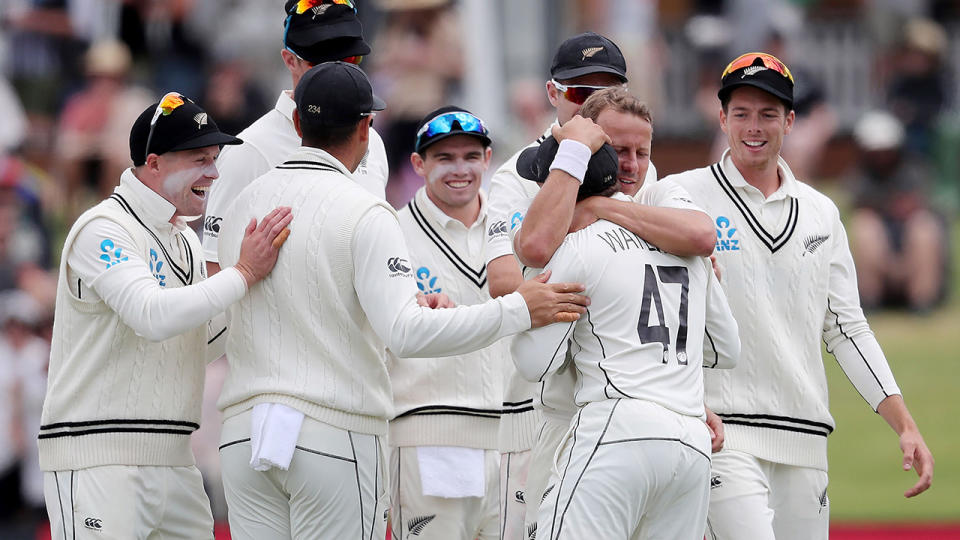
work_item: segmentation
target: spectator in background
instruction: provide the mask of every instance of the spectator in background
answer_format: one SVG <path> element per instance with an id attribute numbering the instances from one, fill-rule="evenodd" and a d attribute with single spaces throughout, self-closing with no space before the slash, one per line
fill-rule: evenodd
<path id="1" fill-rule="evenodd" d="M 412 170 L 409 161 L 420 120 L 429 112 L 446 103 L 458 100 L 452 98 L 463 71 L 462 37 L 456 14 L 449 0 L 377 0 L 377 5 L 386 12 L 385 24 L 374 45 L 376 51 L 374 77 L 378 92 L 391 107 L 382 114 L 390 122 L 384 136 L 391 176 L 386 195 L 388 201 L 396 208 L 406 204 L 423 182 Z"/>
<path id="2" fill-rule="evenodd" d="M 860 158 L 852 187 L 855 210 L 852 222 L 852 250 L 856 265 L 862 306 L 874 308 L 894 304 L 903 304 L 919 312 L 926 312 L 944 297 L 946 246 L 944 221 L 932 210 L 928 194 L 931 178 L 927 166 L 906 150 L 906 130 L 899 120 L 888 112 L 874 111 L 863 116 L 855 126 L 854 135 Z"/>
<path id="3" fill-rule="evenodd" d="M 0 154 L 0 291 L 11 289 L 23 286 L 24 275 L 29 270 L 46 268 L 50 258 L 49 240 L 47 232 L 42 221 L 40 203 L 30 184 L 31 177 L 23 162 L 12 156 Z"/>
<path id="4" fill-rule="evenodd" d="M 887 98 L 890 109 L 903 124 L 906 132 L 905 144 L 908 150 L 929 155 L 931 150 L 938 115 L 950 106 L 950 74 L 944 61 L 944 56 L 947 51 L 948 41 L 947 34 L 939 24 L 929 19 L 915 18 L 905 25 L 900 49 L 894 55 L 889 84 L 887 88 Z"/>
<path id="5" fill-rule="evenodd" d="M 67 100 L 61 114 L 57 130 L 56 153 L 58 157 L 59 175 L 64 183 L 68 218 L 76 216 L 82 208 L 90 205 L 85 203 L 87 188 L 93 188 L 92 198 L 99 199 L 109 195 L 117 183 L 118 175 L 129 165 L 128 138 L 133 119 L 154 100 L 149 91 L 131 84 L 128 79 L 131 63 L 131 55 L 126 45 L 115 41 L 102 41 L 91 46 L 85 57 L 85 81 L 82 89 Z"/>
<path id="6" fill-rule="evenodd" d="M 206 109 L 217 118 L 222 131 L 231 135 L 237 135 L 260 117 L 263 112 L 269 110 L 269 105 L 264 96 L 251 80 L 251 75 L 244 61 L 237 58 L 222 61 L 214 65 L 207 81 L 206 91 L 202 100 Z"/>
<path id="7" fill-rule="evenodd" d="M 814 73 L 799 67 L 793 70 L 796 81 L 794 92 L 794 104 L 795 118 L 790 137 L 784 139 L 781 155 L 789 164 L 795 176 L 809 182 L 815 183 L 817 179 L 817 168 L 821 163 L 827 145 L 835 134 L 837 126 L 837 117 L 835 111 L 826 98 L 825 89 Z"/>

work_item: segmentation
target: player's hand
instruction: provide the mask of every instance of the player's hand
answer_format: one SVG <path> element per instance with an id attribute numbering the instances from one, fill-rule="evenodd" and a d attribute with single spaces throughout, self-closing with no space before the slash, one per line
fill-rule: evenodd
<path id="1" fill-rule="evenodd" d="M 589 197 L 576 203 L 570 227 L 567 233 L 572 233 L 587 227 L 598 220 L 599 218 L 594 208 L 594 202 L 600 197 Z"/>
<path id="2" fill-rule="evenodd" d="M 921 434 L 917 431 L 911 430 L 903 432 L 898 441 L 903 454 L 903 471 L 909 471 L 912 467 L 920 477 L 915 485 L 903 494 L 908 498 L 913 497 L 925 491 L 931 486 L 934 467 L 934 459 Z"/>
<path id="3" fill-rule="evenodd" d="M 717 259 L 716 255 L 710 255 L 709 258 L 710 259 L 713 271 L 718 281 L 721 281 L 721 271 Z"/>
<path id="4" fill-rule="evenodd" d="M 416 296 L 417 302 L 419 306 L 432 309 L 452 308 L 457 306 L 445 293 L 433 293 L 425 295 L 418 292 Z"/>
<path id="5" fill-rule="evenodd" d="M 524 281 L 516 290 L 524 297 L 530 316 L 532 329 L 556 322 L 572 322 L 578 320 L 589 304 L 589 298 L 579 293 L 585 290 L 584 284 L 575 283 L 546 283 L 552 273 L 548 270 L 532 279 Z"/>
<path id="6" fill-rule="evenodd" d="M 582 143 L 590 148 L 591 153 L 595 153 L 602 147 L 604 143 L 610 143 L 611 141 L 608 135 L 604 132 L 602 128 L 589 119 L 576 115 L 561 126 L 553 125 L 551 133 L 555 139 L 559 142 L 566 139 L 571 139 Z"/>
<path id="7" fill-rule="evenodd" d="M 704 406 L 706 413 L 706 419 L 705 423 L 710 431 L 711 437 L 711 450 L 713 454 L 719 451 L 723 448 L 724 440 L 724 427 L 722 421 L 718 415 L 708 408 Z"/>
<path id="8" fill-rule="evenodd" d="M 258 225 L 257 221 L 254 217 L 247 226 L 241 245 L 239 258 L 235 268 L 243 275 L 248 287 L 253 285 L 268 275 L 276 263 L 280 247 L 285 239 L 289 232 L 286 228 L 293 219 L 291 207 L 278 207 L 265 216 Z M 282 240 L 278 237 L 283 233 Z"/>

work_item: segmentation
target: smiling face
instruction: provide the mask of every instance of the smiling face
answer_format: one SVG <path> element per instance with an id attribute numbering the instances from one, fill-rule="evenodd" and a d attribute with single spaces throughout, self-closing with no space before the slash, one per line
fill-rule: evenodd
<path id="1" fill-rule="evenodd" d="M 720 120 L 722 129 L 727 135 L 731 156 L 735 166 L 743 171 L 749 169 L 761 171 L 776 170 L 778 159 L 784 136 L 791 130 L 795 116 L 792 110 L 788 112 L 784 104 L 772 94 L 752 86 L 743 86 L 733 90 L 726 110 L 721 110 Z"/>
<path id="2" fill-rule="evenodd" d="M 214 162 L 220 151 L 219 146 L 214 145 L 196 149 L 170 152 L 157 156 L 155 169 L 151 170 L 155 177 L 155 183 L 151 187 L 168 201 L 176 207 L 176 216 L 201 216 L 204 212 L 210 186 L 219 175 Z"/>
<path id="3" fill-rule="evenodd" d="M 479 208 L 478 192 L 481 185 L 482 177 L 489 165 L 492 153 L 491 149 L 484 146 L 479 138 L 469 135 L 454 135 L 431 144 L 422 155 L 415 153 L 410 158 L 416 173 L 425 179 L 427 195 L 437 206 L 447 214 L 454 217 L 460 210 L 473 205 Z"/>
<path id="4" fill-rule="evenodd" d="M 632 113 L 622 112 L 609 108 L 602 111 L 597 117 L 596 122 L 611 139 L 611 143 L 617 153 L 619 163 L 618 180 L 618 191 L 632 197 L 637 193 L 642 186 L 649 165 L 652 141 L 652 125 L 645 119 Z"/>

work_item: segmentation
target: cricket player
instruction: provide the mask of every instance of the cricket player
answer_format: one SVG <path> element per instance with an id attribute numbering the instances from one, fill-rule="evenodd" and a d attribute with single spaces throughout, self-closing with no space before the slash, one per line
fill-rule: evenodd
<path id="1" fill-rule="evenodd" d="M 760 540 L 827 539 L 830 503 L 827 494 L 827 437 L 835 426 L 828 407 L 828 392 L 821 354 L 821 338 L 865 401 L 886 420 L 898 435 L 904 470 L 915 469 L 920 479 L 904 494 L 909 498 L 926 490 L 932 482 L 933 458 L 903 400 L 887 362 L 860 308 L 854 266 L 839 213 L 833 201 L 796 179 L 785 161 L 778 156 L 783 140 L 793 125 L 793 76 L 785 64 L 768 53 L 749 53 L 736 58 L 722 71 L 719 120 L 730 144 L 718 163 L 663 179 L 683 186 L 715 220 L 718 264 L 722 272 L 722 283 L 743 338 L 742 358 L 736 370 L 705 373 L 706 404 L 725 421 L 726 447 L 713 458 L 707 538 L 724 539 L 747 538 Z"/>
<path id="2" fill-rule="evenodd" d="M 220 229 L 227 210 L 240 192 L 255 179 L 281 163 L 300 147 L 301 141 L 293 125 L 293 90 L 285 90 L 280 93 L 275 107 L 239 134 L 244 144 L 225 150 L 220 156 L 217 163 L 222 176 L 210 192 L 203 229 L 202 241 L 209 274 L 213 276 L 219 269 L 218 245 Z M 364 40 L 361 24 L 352 1 L 310 0 L 287 0 L 284 7 L 282 60 L 290 74 L 293 88 L 308 69 L 322 62 L 341 60 L 357 64 L 372 50 Z M 376 196 L 383 198 L 388 175 L 387 158 L 381 136 L 371 128 L 369 150 L 355 175 L 358 183 Z"/>
<path id="3" fill-rule="evenodd" d="M 557 312 L 582 312 L 586 300 L 577 284 L 544 285 L 545 276 L 524 283 L 516 293 L 478 305 L 435 310 L 418 307 L 414 269 L 394 211 L 384 202 L 359 186 L 352 177 L 367 151 L 371 116 L 386 106 L 372 92 L 367 76 L 353 64 L 332 61 L 312 68 L 301 79 L 295 91 L 295 124 L 305 144 L 283 164 L 253 182 L 238 196 L 221 233 L 220 260 L 228 264 L 237 258 L 240 222 L 263 206 L 285 202 L 295 209 L 287 243 L 272 280 L 259 283 L 247 299 L 228 310 L 229 333 L 227 349 L 230 371 L 218 403 L 224 414 L 220 451 L 232 535 L 237 539 L 312 538 L 330 539 L 384 537 L 388 510 L 384 439 L 393 410 L 390 380 L 381 351 L 385 345 L 399 357 L 434 357 L 461 354 L 487 346 L 505 336 L 553 321 Z"/>
<path id="4" fill-rule="evenodd" d="M 396 415 L 390 422 L 392 523 L 394 538 L 405 538 L 414 531 L 420 539 L 500 539 L 498 430 L 503 391 L 501 365 L 508 351 L 503 340 L 477 351 L 435 359 L 399 358 L 391 354 L 388 362 Z M 492 155 L 489 132 L 481 120 L 465 109 L 449 106 L 428 113 L 419 126 L 411 160 L 414 169 L 426 182 L 397 216 L 411 255 L 409 261 L 419 292 L 426 294 L 444 293 L 458 305 L 481 304 L 489 299 L 485 266 L 486 196 L 479 187 Z"/>
<path id="5" fill-rule="evenodd" d="M 206 280 L 199 239 L 187 223 L 202 215 L 207 191 L 218 176 L 214 161 L 223 144 L 239 144 L 241 140 L 220 132 L 212 118 L 193 102 L 177 93 L 170 93 L 137 117 L 130 134 L 130 153 L 134 166 L 124 171 L 112 196 L 85 212 L 72 226 L 62 250 L 47 390 L 38 441 L 40 466 L 44 473 L 44 494 L 53 539 L 213 538 L 213 517 L 190 446 L 190 434 L 198 428 L 206 362 L 223 354 L 222 323 L 211 331 L 208 322 L 241 297 L 273 268 L 278 252 L 271 243 L 292 218 L 289 208 L 275 209 L 256 226 L 255 219 L 244 223 L 239 256 L 218 275 Z"/>
<path id="6" fill-rule="evenodd" d="M 711 364 L 722 369 L 734 366 L 740 349 L 736 326 L 707 258 L 671 256 L 614 222 L 600 220 L 568 235 L 546 266 L 556 273 L 579 278 L 592 293 L 592 303 L 581 323 L 552 325 L 516 336 L 512 348 L 518 371 L 529 381 L 543 381 L 567 361 L 572 362 L 576 381 L 575 403 L 579 408 L 552 462 L 552 473 L 538 517 L 537 538 L 594 538 L 617 539 L 643 538 L 700 539 L 705 524 L 709 491 L 710 436 L 703 404 L 702 370 L 704 342 L 710 342 Z M 615 193 L 617 168 L 613 150 L 603 161 L 604 145 L 586 164 L 574 159 L 569 150 L 574 146 L 594 150 L 603 138 L 591 137 L 589 146 L 570 138 L 558 145 L 549 138 L 537 149 L 527 149 L 518 161 L 518 170 L 527 169 L 531 153 L 536 155 L 533 177 L 542 182 L 548 176 L 566 175 L 581 185 L 577 199 L 599 194 L 631 201 L 625 194 Z"/>
<path id="7" fill-rule="evenodd" d="M 534 409 L 534 395 L 543 395 L 540 387 L 520 378 L 510 360 L 504 366 L 505 387 L 500 432 L 502 458 L 501 463 L 501 515 L 504 540 L 526 538 L 528 532 L 524 527 L 527 474 L 532 448 L 543 427 L 541 411 Z M 559 47 L 550 66 L 551 79 L 545 83 L 548 98 L 557 111 L 557 124 L 562 126 L 575 116 L 586 99 L 594 92 L 613 86 L 623 86 L 627 81 L 625 60 L 617 45 L 601 35 L 589 32 L 568 38 Z M 489 203 L 489 221 L 487 241 L 487 269 L 491 296 L 496 297 L 513 291 L 525 278 L 515 254 L 511 234 L 522 223 L 525 206 L 538 191 L 537 185 L 520 177 L 515 169 L 518 152 L 497 170 L 491 181 Z M 638 206 L 639 219 L 632 230 L 671 252 L 689 255 L 709 255 L 713 243 L 710 217 L 669 209 L 662 213 L 643 206 Z M 656 177 L 655 167 L 646 159 L 624 160 L 623 183 L 641 184 L 646 177 L 652 184 Z M 528 265 L 527 277 L 532 275 L 549 260 L 549 254 L 540 254 L 541 260 Z M 566 231 L 564 228 L 555 239 L 553 250 L 560 244 Z M 536 146 L 552 133 L 549 127 L 542 137 L 529 146 Z M 638 174 L 642 163 L 650 163 L 645 172 Z M 567 418 L 556 421 L 557 426 L 566 426 Z M 540 486 L 547 478 L 541 478 Z"/>

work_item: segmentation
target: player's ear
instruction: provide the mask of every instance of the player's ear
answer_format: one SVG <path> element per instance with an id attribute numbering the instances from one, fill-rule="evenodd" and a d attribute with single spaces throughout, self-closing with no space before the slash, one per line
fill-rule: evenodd
<path id="1" fill-rule="evenodd" d="M 492 148 L 488 145 L 484 150 L 484 168 L 488 167 L 490 163 L 492 156 Z"/>
<path id="2" fill-rule="evenodd" d="M 556 88 L 551 81 L 546 81 L 546 88 L 548 99 L 553 107 L 557 107 L 559 100 L 559 94 Z"/>
<path id="3" fill-rule="evenodd" d="M 417 175 L 425 178 L 426 173 L 425 168 L 425 163 L 423 157 L 418 152 L 413 152 L 410 156 L 410 161 L 413 168 Z"/>
<path id="4" fill-rule="evenodd" d="M 297 135 L 302 138 L 302 131 L 300 126 L 299 113 L 298 109 L 294 109 L 292 116 L 292 119 Z"/>

